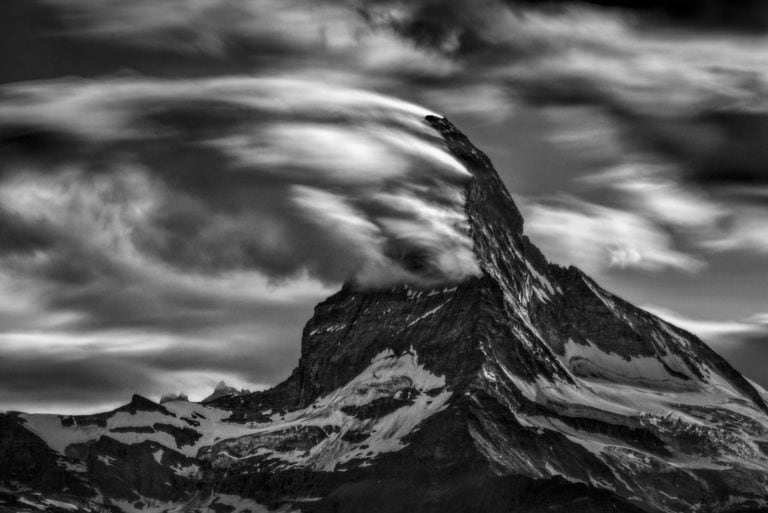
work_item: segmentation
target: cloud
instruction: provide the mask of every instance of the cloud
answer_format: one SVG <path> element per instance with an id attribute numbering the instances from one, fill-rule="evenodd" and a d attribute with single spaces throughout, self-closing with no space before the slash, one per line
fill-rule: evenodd
<path id="1" fill-rule="evenodd" d="M 221 61 L 244 53 L 258 70 L 262 59 L 269 59 L 275 69 L 326 69 L 361 86 L 407 93 L 422 101 L 451 101 L 454 108 L 470 110 L 479 93 L 484 96 L 476 114 L 487 115 L 490 103 L 511 114 L 510 105 L 521 99 L 545 105 L 579 104 L 603 108 L 629 131 L 626 142 L 694 164 L 701 179 L 718 179 L 719 173 L 751 179 L 764 173 L 747 154 L 762 155 L 761 135 L 765 128 L 765 36 L 759 33 L 741 36 L 669 30 L 662 32 L 625 11 L 569 3 L 557 9 L 494 0 L 472 1 L 421 0 L 407 3 L 390 1 L 333 2 L 249 0 L 233 5 L 222 0 L 206 0 L 193 3 L 177 0 L 122 2 L 111 0 L 96 3 L 85 0 L 46 0 L 45 5 L 53 6 L 71 37 L 106 40 L 120 44 L 216 55 Z M 743 19 L 756 19 L 754 12 L 766 13 L 766 8 L 752 5 L 740 9 L 720 7 L 720 11 L 751 13 Z M 744 152 L 729 151 L 735 144 Z"/>
<path id="2" fill-rule="evenodd" d="M 759 0 L 710 0 L 703 5 L 696 2 L 686 2 L 662 0 L 582 0 L 583 2 L 607 7 L 624 9 L 648 18 L 652 21 L 678 24 L 700 28 L 710 28 L 718 30 L 728 29 L 734 30 L 758 31 L 768 29 L 768 8 Z M 569 5 L 573 3 L 569 0 L 562 1 L 554 0 L 547 3 L 551 5 L 560 4 Z M 535 4 L 537 0 L 528 0 L 529 3 Z"/>
<path id="3" fill-rule="evenodd" d="M 84 410 L 94 411 L 103 410 L 128 401 L 133 392 L 157 399 L 164 392 L 183 390 L 195 401 L 207 396 L 221 378 L 240 386 L 263 388 L 285 378 L 294 366 L 298 356 L 298 347 L 283 338 L 269 339 L 270 330 L 265 330 L 263 321 L 236 328 L 229 328 L 229 335 L 213 342 L 198 334 L 188 336 L 182 343 L 171 335 L 161 335 L 138 331 L 115 330 L 73 335 L 63 333 L 31 334 L 8 333 L 0 335 L 0 370 L 3 376 L 3 385 L 0 389 L 0 403 L 3 409 L 29 409 L 68 413 Z"/>
<path id="4" fill-rule="evenodd" d="M 583 177 L 581 182 L 598 189 L 609 190 L 614 198 L 618 199 L 624 209 L 630 210 L 658 225 L 667 227 L 692 246 L 710 253 L 739 250 L 744 250 L 761 254 L 768 253 L 768 213 L 765 208 L 750 202 L 733 202 L 721 197 L 709 195 L 705 189 L 687 184 L 675 179 L 679 174 L 665 166 L 631 163 Z"/>
<path id="5" fill-rule="evenodd" d="M 526 230 L 535 242 L 551 260 L 564 265 L 575 264 L 592 273 L 599 273 L 608 268 L 632 268 L 650 271 L 673 269 L 691 272 L 699 271 L 704 264 L 692 256 L 675 249 L 673 239 L 642 216 L 569 198 L 559 204 L 524 203 L 522 207 L 526 221 Z"/>
<path id="6" fill-rule="evenodd" d="M 691 187 L 685 187 L 674 179 L 675 171 L 663 166 L 638 163 L 628 163 L 624 165 L 582 178 L 583 182 L 591 185 L 605 187 L 624 196 L 624 205 L 639 211 L 658 222 L 681 228 L 713 231 L 722 227 L 729 216 L 729 209 L 713 199 L 704 192 Z"/>
<path id="7" fill-rule="evenodd" d="M 189 64 L 202 59 L 212 67 L 223 64 L 244 71 L 280 68 L 284 71 L 303 69 L 330 70 L 353 81 L 385 82 L 392 77 L 445 77 L 453 74 L 455 63 L 436 52 L 419 47 L 387 30 L 377 30 L 360 14 L 362 6 L 344 1 L 272 0 L 246 0 L 235 4 L 221 0 L 205 0 L 194 2 L 182 0 L 138 0 L 129 4 L 112 0 L 95 3 L 87 0 L 39 0 L 63 26 L 59 36 L 76 41 L 97 41 L 128 50 L 127 61 L 133 62 L 132 54 L 144 52 L 161 53 L 179 65 L 181 70 L 189 69 Z"/>
<path id="8" fill-rule="evenodd" d="M 287 2 L 271 0 L 246 0 L 234 5 L 218 0 L 203 0 L 190 3 L 183 0 L 164 0 L 160 2 L 141 0 L 127 4 L 114 0 L 106 0 L 95 4 L 86 0 L 45 0 L 46 3 L 59 9 L 73 33 L 79 36 L 122 39 L 129 44 L 166 47 L 180 52 L 220 54 L 236 50 L 239 45 L 256 45 L 260 42 L 279 44 L 286 49 L 306 47 L 319 44 L 332 44 L 354 38 L 353 14 L 348 10 L 331 2 L 312 2 L 293 0 Z"/>
<path id="9" fill-rule="evenodd" d="M 708 240 L 701 244 L 709 250 L 718 252 L 740 250 L 752 252 L 764 255 L 768 254 L 768 212 L 763 208 L 748 207 L 740 207 L 738 212 L 729 223 L 727 232 L 724 236 Z"/>
<path id="10" fill-rule="evenodd" d="M 422 120 L 429 110 L 376 94 L 298 80 L 244 78 L 185 80 L 120 79 L 29 84 L 5 87 L 5 100 L 0 102 L 0 128 L 12 166 L 3 167 L 8 176 L 0 188 L 4 203 L 16 216 L 64 231 L 78 225 L 91 231 L 87 245 L 119 247 L 139 258 L 158 258 L 165 264 L 199 272 L 252 269 L 278 280 L 306 271 L 319 280 L 337 282 L 351 277 L 364 286 L 403 281 L 422 283 L 459 280 L 477 273 L 463 210 L 463 185 L 471 175 L 445 150 L 441 138 Z M 58 161 L 43 168 L 18 147 L 18 134 L 45 132 L 78 141 L 74 152 L 67 147 L 38 148 Z M 404 257 L 417 253 L 424 256 L 424 273 L 406 268 Z M 323 202 L 323 210 L 309 206 L 308 194 Z M 348 231 L 340 241 L 338 228 L 365 227 Z M 430 213 L 439 208 L 453 214 L 437 217 Z M 437 236 L 424 238 L 417 232 L 432 232 Z M 442 258 L 448 253 L 458 252 L 457 259 Z"/>
<path id="11" fill-rule="evenodd" d="M 557 9 L 496 1 L 343 2 L 183 0 L 93 1 L 83 0 L 5 0 L 0 20 L 8 44 L 0 45 L 0 81 L 17 82 L 0 90 L 0 332 L 22 339 L 37 330 L 42 338 L 75 351 L 77 336 L 129 342 L 133 336 L 166 341 L 168 345 L 121 357 L 101 355 L 95 341 L 88 364 L 50 366 L 59 383 L 70 373 L 93 369 L 112 398 L 138 381 L 160 394 L 222 377 L 241 386 L 259 386 L 287 373 L 297 352 L 298 328 L 316 302 L 348 275 L 369 286 L 404 280 L 423 283 L 458 280 L 477 272 L 462 212 L 464 172 L 420 119 L 428 110 L 391 98 L 392 94 L 447 112 L 470 131 L 480 125 L 500 146 L 525 129 L 532 110 L 544 119 L 535 130 L 549 130 L 554 147 L 550 161 L 567 160 L 556 180 L 537 167 L 551 194 L 526 201 L 527 230 L 557 262 L 582 264 L 589 272 L 623 269 L 696 271 L 714 254 L 729 251 L 765 252 L 765 133 L 767 77 L 765 35 L 654 28 L 651 18 L 571 3 Z M 218 376 L 205 375 L 183 349 L 210 363 Z M 14 398 L 30 394 L 15 373 Z M 54 387 L 42 385 L 50 394 L 35 394 L 34 402 L 58 395 Z M 25 83 L 28 78 L 91 76 Z M 568 180 L 602 171 L 602 180 Z M 155 382 L 141 366 L 154 360 Z M 36 376 L 31 357 L 18 365 Z M 253 373 L 237 366 L 257 359 Z M 531 179 L 513 173 L 515 185 Z M 128 381 L 116 379 L 126 364 Z M 562 200 L 561 191 L 577 198 Z"/>

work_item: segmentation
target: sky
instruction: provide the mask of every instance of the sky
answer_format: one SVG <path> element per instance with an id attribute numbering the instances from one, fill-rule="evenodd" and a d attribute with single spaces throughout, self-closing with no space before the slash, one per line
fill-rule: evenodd
<path id="1" fill-rule="evenodd" d="M 752 0 L 693 2 L 688 0 L 561 2 L 393 0 L 3 0 L 0 4 L 0 410 L 90 412 L 125 403 L 134 392 L 155 398 L 178 391 L 200 400 L 221 380 L 238 387 L 265 389 L 286 377 L 298 361 L 302 328 L 316 305 L 348 278 L 371 288 L 404 281 L 426 285 L 460 281 L 479 272 L 466 230 L 461 190 L 470 176 L 420 120 L 428 112 L 446 116 L 490 156 L 525 217 L 525 231 L 553 262 L 581 267 L 607 289 L 699 335 L 751 379 L 768 387 L 768 166 L 768 6 Z M 415 273 L 414 258 L 429 265 Z"/>

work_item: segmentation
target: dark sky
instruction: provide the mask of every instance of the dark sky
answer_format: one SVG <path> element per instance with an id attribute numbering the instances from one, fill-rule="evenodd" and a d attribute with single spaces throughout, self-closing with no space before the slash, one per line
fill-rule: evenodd
<path id="1" fill-rule="evenodd" d="M 491 157 L 525 215 L 527 232 L 553 261 L 580 266 L 608 288 L 700 335 L 755 381 L 768 386 L 764 362 L 768 352 L 768 145 L 768 10 L 763 2 L 669 1 L 631 2 L 395 1 L 171 0 L 2 0 L 0 12 L 0 409 L 82 411 L 116 405 L 137 392 L 152 396 L 182 391 L 199 400 L 221 379 L 235 386 L 258 388 L 273 385 L 288 374 L 298 358 L 301 329 L 315 306 L 348 276 L 373 285 L 414 278 L 401 258 L 415 251 L 433 257 L 427 279 L 435 283 L 461 279 L 476 272 L 458 195 L 466 174 L 414 120 L 429 111 L 446 115 Z"/>

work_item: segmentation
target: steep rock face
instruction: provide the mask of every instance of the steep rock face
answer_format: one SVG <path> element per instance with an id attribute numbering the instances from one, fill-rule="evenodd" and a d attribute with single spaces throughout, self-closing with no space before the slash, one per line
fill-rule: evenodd
<path id="1" fill-rule="evenodd" d="M 362 511 L 400 512 L 549 511 L 756 511 L 768 505 L 768 409 L 764 395 L 696 337 L 678 329 L 604 291 L 578 269 L 552 266 L 524 235 L 522 217 L 488 159 L 445 119 L 430 116 L 426 120 L 474 177 L 466 186 L 466 213 L 481 274 L 463 282 L 426 290 L 404 285 L 382 290 L 363 289 L 351 283 L 319 305 L 303 332 L 300 364 L 286 381 L 271 390 L 245 395 L 228 394 L 200 405 L 174 400 L 160 406 L 137 396 L 127 406 L 105 414 L 83 417 L 20 415 L 13 425 L 14 434 L 24 429 L 37 435 L 22 443 L 83 466 L 82 478 L 90 491 L 72 494 L 98 500 L 116 510 L 163 510 L 183 504 L 190 511 L 242 509 L 247 504 L 311 512 Z M 31 490 L 39 489 L 32 478 L 13 478 Z M 147 481 L 132 468 L 156 477 Z"/>

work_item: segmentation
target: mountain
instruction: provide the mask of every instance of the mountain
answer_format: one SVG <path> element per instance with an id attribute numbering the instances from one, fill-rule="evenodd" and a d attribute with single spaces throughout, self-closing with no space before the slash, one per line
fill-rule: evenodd
<path id="1" fill-rule="evenodd" d="M 224 381 L 220 381 L 216 386 L 211 394 L 201 401 L 204 404 L 226 396 L 236 396 L 247 395 L 251 392 L 247 390 L 240 390 L 233 387 L 228 386 Z"/>
<path id="2" fill-rule="evenodd" d="M 0 507 L 71 511 L 362 512 L 727 512 L 768 511 L 768 394 L 748 381 L 699 339 L 605 291 L 578 269 L 551 265 L 523 233 L 523 219 L 489 160 L 444 118 L 425 118 L 474 177 L 466 187 L 466 212 L 481 275 L 458 283 L 425 290 L 402 284 L 382 290 L 363 289 L 350 283 L 318 306 L 304 329 L 299 364 L 286 380 L 270 390 L 242 395 L 228 394 L 203 403 L 171 401 L 159 405 L 136 395 L 128 405 L 108 413 L 86 416 L 7 414 L 0 418 Z"/>

